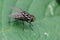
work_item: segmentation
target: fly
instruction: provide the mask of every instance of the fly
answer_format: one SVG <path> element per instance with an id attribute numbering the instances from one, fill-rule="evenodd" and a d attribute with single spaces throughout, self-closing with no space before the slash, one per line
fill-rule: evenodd
<path id="1" fill-rule="evenodd" d="M 30 28 L 31 26 L 31 22 L 34 22 L 34 16 L 25 11 L 22 10 L 22 9 L 15 7 L 10 7 L 13 9 L 17 11 L 17 13 L 13 14 L 10 15 L 10 17 L 14 18 L 14 19 L 23 21 L 23 25 L 25 20 L 27 22 L 30 24 Z"/>

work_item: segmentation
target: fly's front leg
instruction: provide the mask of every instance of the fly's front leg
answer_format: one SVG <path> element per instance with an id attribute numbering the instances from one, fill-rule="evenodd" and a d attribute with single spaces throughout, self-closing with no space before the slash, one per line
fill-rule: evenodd
<path id="1" fill-rule="evenodd" d="M 33 30 L 32 27 L 31 21 L 30 23 L 29 21 L 29 25 L 32 30 Z"/>

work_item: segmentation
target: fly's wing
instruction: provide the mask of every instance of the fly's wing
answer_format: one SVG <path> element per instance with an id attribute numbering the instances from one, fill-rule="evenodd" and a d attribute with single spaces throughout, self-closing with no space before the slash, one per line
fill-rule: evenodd
<path id="1" fill-rule="evenodd" d="M 14 6 L 9 7 L 14 10 L 15 10 L 20 13 L 21 12 L 23 12 L 21 8 L 18 8 Z"/>
<path id="2" fill-rule="evenodd" d="M 10 6 L 10 8 L 17 11 L 17 13 L 11 14 L 10 17 L 15 18 L 23 18 L 24 17 L 22 13 L 23 13 L 22 9 L 20 8 L 18 8 L 14 6 Z"/>
<path id="3" fill-rule="evenodd" d="M 14 13 L 16 14 L 11 14 L 10 17 L 18 19 L 21 19 L 25 17 L 20 13 Z"/>
<path id="4" fill-rule="evenodd" d="M 19 13 L 17 14 L 11 15 L 15 18 L 21 18 L 19 17 L 23 18 L 21 17 L 28 19 L 28 16 L 26 15 L 31 15 L 27 12 L 21 10 L 23 9 L 19 8 L 15 7 L 16 6 L 11 6 L 10 8 L 17 11 Z M 20 16 L 17 16 L 18 15 Z"/>

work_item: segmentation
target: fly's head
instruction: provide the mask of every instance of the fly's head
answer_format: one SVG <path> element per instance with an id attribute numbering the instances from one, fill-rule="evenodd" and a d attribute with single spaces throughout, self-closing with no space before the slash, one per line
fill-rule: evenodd
<path id="1" fill-rule="evenodd" d="M 35 16 L 31 15 L 29 16 L 28 17 L 28 21 L 33 22 L 34 21 L 34 17 Z"/>

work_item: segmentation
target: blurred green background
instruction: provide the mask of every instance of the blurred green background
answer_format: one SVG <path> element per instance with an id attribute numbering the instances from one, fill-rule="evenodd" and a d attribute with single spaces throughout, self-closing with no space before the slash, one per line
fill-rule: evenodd
<path id="1" fill-rule="evenodd" d="M 60 7 L 56 2 L 55 0 L 0 0 L 0 40 L 60 40 Z M 10 8 L 9 7 L 10 5 L 14 6 L 18 6 L 16 7 L 23 9 L 25 11 L 26 11 L 35 16 L 35 20 L 36 21 L 32 22 L 33 27 L 32 25 L 33 31 L 31 30 L 28 23 L 26 21 L 24 26 L 24 30 L 23 32 L 23 27 L 22 23 L 18 24 L 17 22 L 17 24 L 11 23 L 10 24 L 7 22 L 13 20 L 9 18 L 8 15 L 11 15 L 9 14 L 16 12 Z"/>

